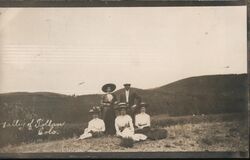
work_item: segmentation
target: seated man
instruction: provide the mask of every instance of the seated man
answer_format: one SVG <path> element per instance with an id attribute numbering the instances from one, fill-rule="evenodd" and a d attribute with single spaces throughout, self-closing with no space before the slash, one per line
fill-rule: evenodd
<path id="1" fill-rule="evenodd" d="M 146 112 L 146 107 L 149 106 L 145 103 L 143 102 L 139 105 L 140 113 L 135 116 L 135 127 L 136 127 L 135 131 L 136 133 L 140 133 L 147 134 L 147 133 L 150 129 L 150 117 Z"/>
<path id="2" fill-rule="evenodd" d="M 98 137 L 102 136 L 105 130 L 105 124 L 103 120 L 99 118 L 100 109 L 101 108 L 97 106 L 95 107 L 94 107 L 88 112 L 91 113 L 93 118 L 90 122 L 89 120 L 88 126 L 84 131 L 84 132 L 79 138 L 79 139 L 83 139 L 93 137 Z"/>

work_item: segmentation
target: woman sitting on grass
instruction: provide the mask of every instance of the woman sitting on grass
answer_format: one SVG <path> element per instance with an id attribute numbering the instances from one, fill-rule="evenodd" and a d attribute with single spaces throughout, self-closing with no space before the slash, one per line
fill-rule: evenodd
<path id="1" fill-rule="evenodd" d="M 134 140 L 135 141 L 145 140 L 147 137 L 145 135 L 141 134 L 134 134 L 134 128 L 133 124 L 132 119 L 126 112 L 127 107 L 126 103 L 119 103 L 118 110 L 119 108 L 120 114 L 120 115 L 116 117 L 115 122 L 116 134 L 118 137 L 125 138 L 130 138 Z"/>
<path id="2" fill-rule="evenodd" d="M 85 129 L 83 134 L 78 138 L 80 139 L 84 139 L 92 137 L 100 137 L 104 134 L 105 128 L 105 124 L 103 120 L 99 118 L 100 109 L 101 108 L 97 106 L 95 107 L 94 107 L 88 112 L 91 113 L 93 118 L 88 124 L 88 128 Z"/>
<path id="3" fill-rule="evenodd" d="M 153 140 L 163 139 L 167 137 L 167 130 L 159 128 L 152 128 L 151 126 L 150 117 L 146 112 L 146 108 L 149 106 L 145 103 L 143 102 L 139 105 L 140 111 L 140 113 L 135 116 L 135 124 L 136 130 L 135 128 L 135 133 L 138 133 L 146 135 L 148 139 Z"/>
<path id="4" fill-rule="evenodd" d="M 150 130 L 150 124 L 151 126 L 150 117 L 151 116 L 146 113 L 146 107 L 148 107 L 147 103 L 141 102 L 140 106 L 139 104 L 140 113 L 135 116 L 135 132 L 138 133 L 146 134 L 147 136 L 147 134 Z"/>

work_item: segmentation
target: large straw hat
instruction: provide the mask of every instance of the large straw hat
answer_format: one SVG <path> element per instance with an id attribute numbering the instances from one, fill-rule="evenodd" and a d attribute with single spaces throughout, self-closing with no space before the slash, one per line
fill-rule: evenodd
<path id="1" fill-rule="evenodd" d="M 148 106 L 148 104 L 144 102 L 142 102 L 138 105 L 140 109 L 142 107 L 143 107 L 147 108 Z"/>
<path id="2" fill-rule="evenodd" d="M 125 108 L 123 109 L 127 109 L 128 107 L 128 105 L 126 103 L 122 102 L 121 101 L 118 105 L 118 107 L 117 105 L 115 109 L 120 109 L 118 110 Z"/>
<path id="3" fill-rule="evenodd" d="M 116 88 L 116 85 L 112 83 L 108 83 L 108 84 L 103 85 L 102 90 L 103 92 L 107 92 L 107 88 L 109 88 L 110 86 L 111 91 L 109 92 L 113 92 Z"/>

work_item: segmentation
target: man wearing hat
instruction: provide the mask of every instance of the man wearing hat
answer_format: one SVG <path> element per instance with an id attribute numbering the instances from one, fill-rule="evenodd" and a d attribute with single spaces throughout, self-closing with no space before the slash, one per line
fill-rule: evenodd
<path id="1" fill-rule="evenodd" d="M 96 106 L 92 107 L 92 109 L 90 109 L 89 113 L 92 114 L 92 118 L 93 117 L 91 121 L 89 121 L 88 126 L 84 131 L 84 133 L 78 138 L 80 139 L 84 139 L 92 137 L 98 137 L 102 136 L 104 131 L 105 131 L 105 124 L 103 120 L 99 118 L 99 115 L 100 111 L 101 111 L 99 106 Z"/>
<path id="2" fill-rule="evenodd" d="M 137 110 L 136 106 L 141 103 L 141 97 L 136 94 L 137 93 L 130 89 L 131 85 L 130 83 L 125 83 L 124 86 L 124 90 L 121 92 L 120 97 L 120 102 L 124 102 L 128 105 L 129 113 L 131 116 L 133 120 L 134 123 L 135 114 Z"/>
<path id="3" fill-rule="evenodd" d="M 106 134 L 113 135 L 115 134 L 115 129 L 114 125 L 115 117 L 114 104 L 118 103 L 117 102 L 117 99 L 115 94 L 112 92 L 116 89 L 116 85 L 112 83 L 108 83 L 108 84 L 103 85 L 102 90 L 105 94 L 103 95 L 101 99 L 102 111 L 102 117 L 105 123 L 106 127 Z"/>

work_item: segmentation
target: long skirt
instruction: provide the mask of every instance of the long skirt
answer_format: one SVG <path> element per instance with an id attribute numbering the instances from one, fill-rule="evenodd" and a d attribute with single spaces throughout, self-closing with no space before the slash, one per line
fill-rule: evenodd
<path id="1" fill-rule="evenodd" d="M 155 128 L 145 127 L 142 129 L 136 129 L 135 133 L 143 134 L 147 136 L 149 140 L 150 139 L 153 140 L 157 140 L 166 138 L 168 134 L 167 130 L 163 129 Z"/>
<path id="2" fill-rule="evenodd" d="M 79 138 L 80 139 L 84 139 L 93 137 L 94 138 L 100 137 L 103 136 L 103 132 L 97 132 L 89 131 L 87 127 L 84 132 Z"/>
<path id="3" fill-rule="evenodd" d="M 131 138 L 135 141 L 137 141 L 146 140 L 147 138 L 147 136 L 143 134 L 135 134 L 131 129 L 127 128 L 125 128 L 121 133 L 120 135 L 117 135 L 123 138 Z"/>
<path id="4" fill-rule="evenodd" d="M 149 135 L 151 130 L 150 127 L 145 127 L 141 129 L 135 129 L 135 133 L 145 134 L 147 137 Z"/>
<path id="5" fill-rule="evenodd" d="M 103 118 L 105 125 L 105 133 L 110 135 L 114 135 L 116 131 L 115 128 L 115 112 L 112 106 L 107 106 L 109 107 L 104 106 L 103 111 Z"/>

